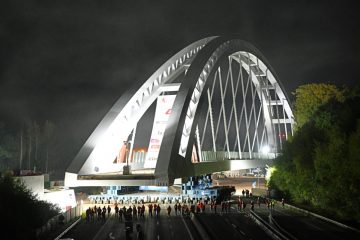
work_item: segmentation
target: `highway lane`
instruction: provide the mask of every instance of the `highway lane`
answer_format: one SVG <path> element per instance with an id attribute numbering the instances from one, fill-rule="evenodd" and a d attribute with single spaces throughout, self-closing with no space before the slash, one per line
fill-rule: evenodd
<path id="1" fill-rule="evenodd" d="M 237 205 L 232 203 L 231 213 L 219 213 L 222 208 L 218 207 L 218 214 L 211 213 L 208 205 L 204 213 L 196 214 L 197 218 L 202 224 L 212 239 L 254 239 L 271 239 L 268 235 L 251 220 L 248 216 L 250 208 L 250 198 L 243 198 L 247 203 L 246 212 L 237 211 Z M 328 222 L 312 217 L 306 216 L 298 212 L 284 208 L 278 203 L 271 212 L 271 215 L 278 224 L 298 240 L 309 239 L 328 239 L 332 240 L 347 239 L 360 239 L 359 234 L 348 230 Z M 166 208 L 168 204 L 162 204 L 161 218 L 149 217 L 146 210 L 146 218 L 134 219 L 134 231 L 133 236 L 136 236 L 136 223 L 140 224 L 143 230 L 146 239 L 166 239 L 177 240 L 192 239 L 196 240 L 201 238 L 194 225 L 191 219 L 187 217 L 176 216 L 173 210 L 171 216 L 167 216 Z M 110 239 L 125 239 L 124 223 L 113 217 L 111 217 L 104 222 L 98 221 L 91 223 L 87 223 L 83 220 L 64 237 L 76 239 L 91 239 L 95 240 Z M 254 212 L 271 224 L 275 226 L 269 217 L 270 212 L 266 205 L 262 203 L 260 207 L 255 203 Z"/>
<path id="2" fill-rule="evenodd" d="M 101 221 L 95 221 L 91 223 L 87 223 L 83 218 L 80 222 L 67 233 L 61 238 L 71 238 L 76 240 L 79 239 L 92 239 L 103 226 L 106 222 L 105 223 Z"/>
<path id="3" fill-rule="evenodd" d="M 169 217 L 163 209 L 159 218 L 154 217 L 150 217 L 146 214 L 145 218 L 133 218 L 133 228 L 132 239 L 136 239 L 136 224 L 140 224 L 144 233 L 145 239 L 154 239 L 158 240 L 161 239 L 182 240 L 187 239 L 200 240 L 201 238 L 190 218 L 177 215 L 176 216 L 173 210 Z M 125 239 L 125 223 L 112 215 L 111 217 L 106 219 L 106 221 L 96 221 L 88 223 L 84 220 L 83 220 L 76 226 L 63 236 L 63 238 L 72 238 L 76 240 L 87 240 L 91 239 L 96 240 L 121 239 Z M 161 208 L 165 209 L 167 207 L 164 203 Z"/>
<path id="4" fill-rule="evenodd" d="M 174 240 L 195 239 L 193 240 L 201 239 L 194 226 L 193 225 L 192 221 L 188 218 L 180 216 L 181 215 L 175 216 L 173 213 L 170 217 L 166 214 L 162 214 L 160 218 L 148 218 L 146 222 L 144 227 L 145 233 L 147 239 L 170 239 Z"/>
<path id="5" fill-rule="evenodd" d="M 270 239 L 245 213 L 237 211 L 235 205 L 232 206 L 231 213 L 225 213 L 215 214 L 210 211 L 210 207 L 207 205 L 205 213 L 197 214 L 199 220 L 214 239 L 254 239 Z M 136 224 L 140 224 L 143 230 L 146 239 L 165 239 L 178 240 L 191 239 L 196 240 L 201 238 L 190 218 L 177 215 L 172 210 L 171 217 L 167 216 L 166 208 L 168 204 L 163 204 L 160 218 L 153 217 L 149 217 L 147 211 L 145 218 L 133 219 L 134 233 L 131 235 L 136 236 Z M 100 221 L 96 221 L 89 223 L 82 221 L 64 237 L 72 238 L 77 240 L 84 239 L 102 240 L 109 239 L 125 239 L 125 224 L 112 216 L 104 222 Z"/>
<path id="6" fill-rule="evenodd" d="M 274 209 L 268 209 L 267 206 L 262 204 L 260 208 L 256 206 L 253 211 L 272 225 L 276 226 L 269 217 L 270 213 L 273 218 L 278 225 L 283 229 L 288 232 L 294 237 L 299 240 L 314 239 L 338 240 L 347 239 L 360 239 L 360 235 L 358 233 L 351 231 L 339 226 L 332 223 L 327 222 L 318 218 L 307 216 L 298 212 L 284 208 L 280 205 L 275 205 Z"/>
<path id="7" fill-rule="evenodd" d="M 360 239 L 360 234 L 345 229 L 339 226 L 322 220 L 314 217 L 301 215 L 301 214 L 284 209 L 280 208 L 272 210 L 272 216 L 279 225 L 287 231 L 294 235 L 298 240 L 309 239 L 309 237 L 316 239 L 338 240 L 343 239 Z"/>
<path id="8" fill-rule="evenodd" d="M 261 229 L 244 213 L 240 213 L 236 210 L 232 209 L 232 213 L 225 213 L 215 214 L 209 213 L 201 214 L 197 215 L 198 219 L 209 233 L 212 239 L 228 239 L 253 240 L 272 239 Z"/>

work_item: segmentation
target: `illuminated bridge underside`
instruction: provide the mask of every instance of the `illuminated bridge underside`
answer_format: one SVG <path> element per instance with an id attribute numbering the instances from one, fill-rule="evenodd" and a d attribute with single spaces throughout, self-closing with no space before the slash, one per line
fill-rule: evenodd
<path id="1" fill-rule="evenodd" d="M 115 104 L 88 139 L 75 158 L 65 174 L 65 186 L 154 185 L 171 185 L 175 178 L 190 176 L 220 171 L 261 167 L 270 164 L 280 151 L 284 140 L 293 133 L 293 115 L 286 94 L 273 69 L 259 51 L 252 45 L 241 40 L 218 37 L 210 37 L 198 41 L 185 48 L 171 58 L 158 69 L 147 81 L 135 83 Z M 165 128 L 161 136 L 157 159 L 145 158 L 145 153 L 134 153 L 132 144 L 128 150 L 132 175 L 123 175 L 123 163 L 114 164 L 121 149 L 121 143 L 128 140 L 131 135 L 133 144 L 138 123 L 145 113 L 155 101 L 168 95 L 176 95 Z"/>

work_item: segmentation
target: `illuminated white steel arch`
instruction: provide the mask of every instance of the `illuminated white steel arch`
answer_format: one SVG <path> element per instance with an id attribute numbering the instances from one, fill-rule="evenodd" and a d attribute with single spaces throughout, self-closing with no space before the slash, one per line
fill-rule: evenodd
<path id="1" fill-rule="evenodd" d="M 171 115 L 165 131 L 154 174 L 154 178 L 141 184 L 149 184 L 166 185 L 172 182 L 174 178 L 193 175 L 207 172 L 211 169 L 216 172 L 218 164 L 228 169 L 229 161 L 225 161 L 213 163 L 208 162 L 195 164 L 191 163 L 191 152 L 195 144 L 198 148 L 200 161 L 202 157 L 201 147 L 205 134 L 206 123 L 201 137 L 197 122 L 200 115 L 199 106 L 207 99 L 210 103 L 206 113 L 206 121 L 211 121 L 211 132 L 213 143 L 213 152 L 222 152 L 215 146 L 220 120 L 217 121 L 216 130 L 211 106 L 212 92 L 216 81 L 220 82 L 221 104 L 219 120 L 222 116 L 226 135 L 225 142 L 227 159 L 234 155 L 231 151 L 228 136 L 230 123 L 233 115 L 237 130 L 241 125 L 242 114 L 247 115 L 246 104 L 242 106 L 240 113 L 237 112 L 236 104 L 237 100 L 235 94 L 246 96 L 249 90 L 255 100 L 255 92 L 260 100 L 262 110 L 257 114 L 255 108 L 251 106 L 250 116 L 245 116 L 245 124 L 247 128 L 247 146 L 240 142 L 239 131 L 235 131 L 237 140 L 233 149 L 238 148 L 236 158 L 241 159 L 260 159 L 259 145 L 256 152 L 252 152 L 255 141 L 259 142 L 259 137 L 257 131 L 251 140 L 249 130 L 250 120 L 259 123 L 261 114 L 263 123 L 263 127 L 261 145 L 269 145 L 272 158 L 278 151 L 279 142 L 276 137 L 276 128 L 280 134 L 280 125 L 284 124 L 286 136 L 292 131 L 293 115 L 285 93 L 273 70 L 259 51 L 247 42 L 216 37 L 210 37 L 198 41 L 185 48 L 171 58 L 156 71 L 145 83 L 139 82 L 126 92 L 115 104 L 98 126 L 81 149 L 68 169 L 65 178 L 66 185 L 74 185 L 78 176 L 114 173 L 122 171 L 119 165 L 112 164 L 112 161 L 119 151 L 119 143 L 126 141 L 129 135 L 145 112 L 163 91 L 173 91 L 177 92 Z M 236 81 L 232 74 L 231 61 L 237 61 L 241 69 L 246 71 L 248 80 L 246 90 L 242 86 L 242 92 L 237 91 L 240 83 L 244 84 L 243 76 Z M 231 87 L 232 103 L 230 119 L 226 119 L 225 103 L 226 93 L 226 86 L 230 81 Z M 220 63 L 225 61 L 230 62 L 226 79 L 226 84 L 222 86 Z M 172 80 L 181 74 L 185 75 L 181 83 L 171 84 Z M 283 118 L 279 119 L 279 106 L 282 106 Z M 275 93 L 275 97 L 271 97 L 271 90 Z M 289 123 L 290 132 L 286 129 Z M 245 145 L 250 151 L 245 151 Z M 98 183 L 94 185 L 107 185 Z M 133 180 L 137 186 L 137 180 Z M 264 135 L 267 140 L 265 144 Z"/>
<path id="2" fill-rule="evenodd" d="M 235 60 L 239 63 L 241 68 L 245 69 L 248 74 L 250 79 L 256 87 L 256 92 L 261 99 L 265 101 L 265 104 L 262 104 L 266 128 L 268 136 L 272 136 L 269 140 L 268 144 L 272 146 L 273 153 L 277 151 L 275 137 L 273 133 L 273 121 L 284 123 L 286 122 L 291 123 L 292 111 L 284 93 L 275 78 L 273 74 L 260 59 L 253 54 L 245 51 L 239 51 L 229 55 L 229 61 Z M 179 154 L 184 157 L 185 157 L 188 144 L 191 133 L 191 129 L 199 101 L 210 72 L 212 71 L 215 60 L 222 54 L 221 51 L 224 46 L 220 46 L 208 60 L 197 81 L 194 89 L 191 95 L 191 100 L 187 109 L 185 121 L 182 132 L 181 140 L 179 148 Z M 274 120 L 270 115 L 269 106 L 273 105 L 277 106 L 282 105 L 283 109 L 290 118 L 285 119 L 278 119 Z M 235 91 L 239 89 L 234 89 L 234 83 L 233 76 L 229 74 L 227 78 L 231 80 L 232 88 L 232 94 L 235 95 Z M 276 99 L 271 99 L 268 92 L 270 88 L 276 91 Z M 228 45 L 232 42 L 230 41 L 224 43 L 224 45 Z M 243 76 L 240 76 L 242 84 L 243 84 Z M 221 69 L 217 67 L 216 71 L 220 71 Z M 224 104 L 223 99 L 222 95 L 222 104 Z M 239 152 L 240 157 L 241 159 L 241 152 Z M 215 74 L 215 78 L 219 75 Z M 245 97 L 245 93 L 243 92 L 243 96 Z M 236 104 L 235 100 L 232 104 Z M 224 109 L 222 105 L 222 110 Z"/>
<path id="3" fill-rule="evenodd" d="M 120 98 L 114 105 L 94 131 L 81 149 L 68 169 L 69 172 L 81 174 L 92 174 L 114 172 L 122 170 L 117 168 L 118 166 L 111 164 L 114 158 L 117 154 L 119 150 L 119 143 L 127 140 L 128 136 L 134 128 L 141 117 L 150 106 L 165 88 L 171 88 L 178 89 L 178 85 L 166 85 L 174 77 L 184 72 L 191 63 L 192 59 L 203 46 L 214 37 L 210 37 L 198 41 L 188 46 L 173 56 L 156 71 L 148 80 L 139 82 L 140 84 L 135 85 L 124 94 Z"/>
<path id="4" fill-rule="evenodd" d="M 229 162 L 235 163 L 236 161 L 217 161 L 221 160 L 250 159 L 256 160 L 274 158 L 279 152 L 282 145 L 282 135 L 292 134 L 293 114 L 285 93 L 282 86 L 270 65 L 258 50 L 250 44 L 244 41 L 236 39 L 228 39 L 219 37 L 211 41 L 199 52 L 189 68 L 183 80 L 175 101 L 160 151 L 155 173 L 160 185 L 170 182 L 175 178 L 190 175 L 196 175 L 213 171 L 229 169 Z M 206 110 L 205 124 L 210 121 L 211 136 L 213 143 L 214 161 L 207 162 L 201 159 L 203 155 L 199 153 L 200 163 L 191 163 L 191 156 L 195 145 L 202 154 L 202 142 L 204 135 L 200 138 L 199 125 L 200 112 Z M 219 82 L 220 104 L 216 122 L 213 112 L 212 102 L 214 85 Z M 217 141 L 220 119 L 222 120 L 225 137 L 224 149 L 217 149 L 215 142 Z M 241 143 L 238 128 L 242 126 L 241 119 L 245 121 L 246 132 L 245 137 L 247 141 Z M 231 151 L 228 137 L 232 134 L 236 135 L 235 148 L 237 143 L 237 152 Z M 244 103 L 239 114 L 236 105 L 236 95 L 243 95 Z M 231 64 L 235 61 L 240 65 L 238 79 L 234 78 Z M 249 90 L 251 94 L 252 102 L 249 113 L 246 109 L 246 97 Z M 242 86 L 242 92 L 238 92 L 239 84 L 244 84 L 243 68 L 247 74 L 247 80 L 246 87 Z M 235 121 L 236 132 L 229 132 L 231 118 Z M 256 113 L 254 101 L 256 96 L 259 100 L 261 109 Z M 221 74 L 222 69 L 221 64 L 228 61 L 225 75 Z M 259 134 L 258 129 L 260 117 L 263 119 L 262 130 Z M 225 98 L 231 94 L 233 101 L 226 103 Z M 230 105 L 230 114 L 226 113 L 224 105 Z M 202 106 L 207 100 L 209 104 L 205 110 Z M 253 134 L 250 138 L 250 127 L 251 123 L 253 127 Z M 261 150 L 265 147 L 269 153 L 263 154 Z M 257 151 L 253 152 L 256 141 L 257 143 Z M 225 92 L 229 89 L 230 93 Z"/>

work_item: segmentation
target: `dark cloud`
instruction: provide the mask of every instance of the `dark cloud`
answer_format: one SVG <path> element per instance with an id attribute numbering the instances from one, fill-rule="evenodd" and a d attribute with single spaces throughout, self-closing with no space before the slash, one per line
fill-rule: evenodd
<path id="1" fill-rule="evenodd" d="M 81 145 L 107 111 L 122 93 L 137 79 L 145 80 L 164 62 L 179 50 L 192 42 L 204 37 L 214 35 L 236 35 L 255 44 L 263 53 L 274 67 L 289 92 L 294 90 L 298 85 L 314 81 L 341 84 L 354 84 L 358 79 L 357 67 L 359 66 L 358 28 L 359 20 L 356 9 L 351 1 L 201 1 L 25 1 L 5 1 L 0 11 L 1 20 L 0 29 L 0 108 L 2 118 L 20 121 L 30 118 L 42 120 L 49 119 L 55 121 L 62 129 L 64 145 L 63 157 L 66 162 L 70 161 Z"/>

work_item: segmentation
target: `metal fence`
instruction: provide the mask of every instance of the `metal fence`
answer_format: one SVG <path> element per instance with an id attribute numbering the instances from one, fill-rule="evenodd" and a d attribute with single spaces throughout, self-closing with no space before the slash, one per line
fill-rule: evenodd
<path id="1" fill-rule="evenodd" d="M 41 227 L 36 230 L 36 234 L 38 238 L 40 235 L 48 233 L 48 232 L 56 229 L 70 222 L 76 218 L 80 217 L 82 213 L 82 205 L 80 204 L 60 214 L 55 216 L 52 218 L 48 220 L 48 222 Z M 63 217 L 60 216 L 64 216 L 63 221 L 59 220 Z"/>

